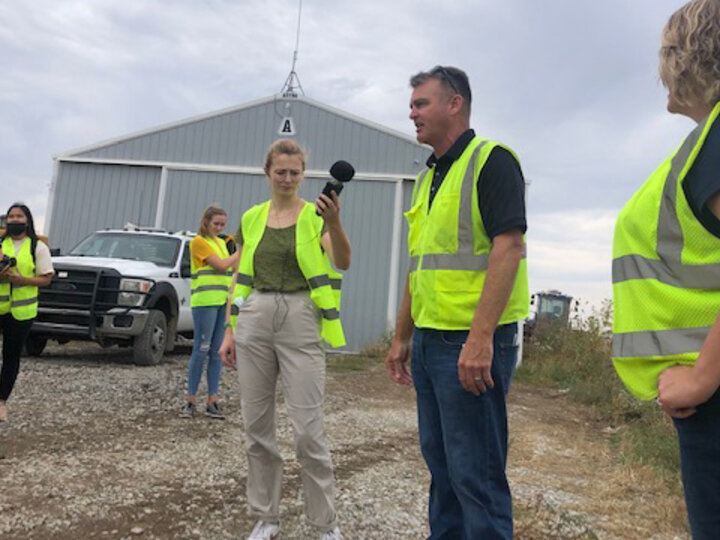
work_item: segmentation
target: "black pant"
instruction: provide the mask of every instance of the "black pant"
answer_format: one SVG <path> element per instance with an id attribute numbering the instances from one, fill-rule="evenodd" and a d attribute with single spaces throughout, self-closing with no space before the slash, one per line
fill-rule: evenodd
<path id="1" fill-rule="evenodd" d="M 20 359 L 23 346 L 32 326 L 34 319 L 19 321 L 14 319 L 10 313 L 0 315 L 0 329 L 2 332 L 2 368 L 0 371 L 0 401 L 6 401 L 11 393 L 19 371 Z"/>

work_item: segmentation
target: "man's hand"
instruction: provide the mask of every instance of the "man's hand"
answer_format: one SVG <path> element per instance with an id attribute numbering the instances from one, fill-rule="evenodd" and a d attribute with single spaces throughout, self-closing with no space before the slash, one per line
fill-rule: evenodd
<path id="1" fill-rule="evenodd" d="M 394 339 L 388 352 L 385 359 L 386 366 L 390 379 L 399 384 L 408 385 L 412 384 L 412 380 L 409 369 L 410 347 L 409 342 Z"/>
<path id="2" fill-rule="evenodd" d="M 461 351 L 458 362 L 458 372 L 460 383 L 465 390 L 472 393 L 477 396 L 486 392 L 487 388 L 494 388 L 494 382 L 491 375 L 491 371 L 493 355 L 493 347 L 492 334 L 490 337 L 486 337 L 479 339 L 468 339 L 464 345 Z"/>
<path id="3" fill-rule="evenodd" d="M 221 345 L 219 350 L 219 354 L 224 365 L 234 370 L 236 366 L 235 348 L 235 344 L 231 328 L 227 328 Z"/>
<path id="4" fill-rule="evenodd" d="M 660 375 L 658 381 L 658 401 L 664 409 L 676 410 L 692 409 L 708 400 L 717 389 L 707 382 L 707 378 L 701 377 L 696 366 L 678 365 L 664 370 Z"/>

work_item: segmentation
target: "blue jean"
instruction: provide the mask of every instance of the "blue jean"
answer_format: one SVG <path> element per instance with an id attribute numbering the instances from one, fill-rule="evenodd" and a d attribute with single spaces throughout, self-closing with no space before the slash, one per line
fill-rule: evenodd
<path id="1" fill-rule="evenodd" d="M 207 377 L 208 396 L 217 396 L 218 392 L 222 363 L 219 353 L 219 349 L 222 343 L 224 335 L 224 326 L 226 305 L 212 306 L 192 307 L 192 313 L 194 329 L 193 347 L 188 370 L 188 396 L 195 396 L 201 379 L 204 361 L 206 356 L 208 357 Z"/>
<path id="2" fill-rule="evenodd" d="M 416 390 L 420 441 L 421 450 L 431 474 L 429 505 L 430 540 L 484 540 L 512 538 L 513 532 L 511 495 L 505 472 L 508 434 L 507 429 L 506 396 L 517 359 L 517 324 L 498 326 L 493 339 L 494 352 L 491 373 L 496 386 L 478 397 L 464 390 L 460 384 L 457 364 L 461 348 L 467 337 L 467 331 L 443 331 L 416 328 L 413 337 L 411 365 L 413 382 Z"/>
<path id="3" fill-rule="evenodd" d="M 681 470 L 689 521 L 693 539 L 698 540 L 717 539 L 720 532 L 720 389 L 707 402 L 697 407 L 697 413 L 685 419 L 673 419 L 678 434 L 681 459 Z"/>

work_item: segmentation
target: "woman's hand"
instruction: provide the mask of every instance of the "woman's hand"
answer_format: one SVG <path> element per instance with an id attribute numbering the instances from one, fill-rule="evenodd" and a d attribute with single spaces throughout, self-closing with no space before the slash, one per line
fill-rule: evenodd
<path id="1" fill-rule="evenodd" d="M 13 285 L 20 286 L 28 284 L 28 279 L 21 275 L 17 272 L 12 272 L 8 274 L 8 281 Z"/>
<path id="2" fill-rule="evenodd" d="M 340 200 L 336 192 L 332 190 L 331 197 L 321 193 L 315 202 L 315 206 L 316 210 L 320 215 L 328 226 L 328 227 L 340 225 L 340 211 L 341 207 Z"/>
<path id="3" fill-rule="evenodd" d="M 709 385 L 707 379 L 700 376 L 698 370 L 695 366 L 677 365 L 664 370 L 660 375 L 658 381 L 658 403 L 667 411 L 680 411 L 688 409 L 692 409 L 708 400 L 717 389 Z"/>
<path id="4" fill-rule="evenodd" d="M 235 344 L 232 332 L 232 328 L 228 327 L 225 331 L 223 341 L 219 349 L 219 354 L 224 365 L 234 370 L 236 366 L 235 348 Z"/>

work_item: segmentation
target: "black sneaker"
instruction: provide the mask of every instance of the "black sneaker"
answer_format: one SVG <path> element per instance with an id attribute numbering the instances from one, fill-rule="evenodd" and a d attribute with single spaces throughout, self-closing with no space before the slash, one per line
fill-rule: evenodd
<path id="1" fill-rule="evenodd" d="M 205 415 L 209 417 L 216 419 L 225 419 L 225 416 L 220 408 L 216 402 L 212 402 L 207 404 Z"/>
<path id="2" fill-rule="evenodd" d="M 182 409 L 180 413 L 180 418 L 191 418 L 195 416 L 196 410 L 196 405 L 190 402 L 186 402 Z"/>

